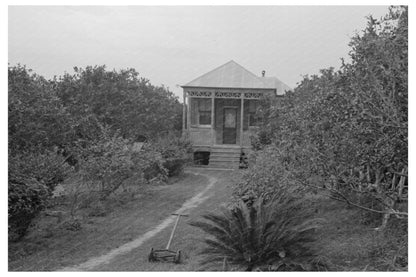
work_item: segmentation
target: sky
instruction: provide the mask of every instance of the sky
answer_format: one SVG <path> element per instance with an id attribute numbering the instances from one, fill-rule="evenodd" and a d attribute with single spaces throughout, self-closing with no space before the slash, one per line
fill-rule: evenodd
<path id="1" fill-rule="evenodd" d="M 293 88 L 307 74 L 318 74 L 320 69 L 331 67 L 339 68 L 344 57 L 348 62 L 349 42 L 354 34 L 365 28 L 368 14 L 378 19 L 388 12 L 388 6 L 8 6 L 8 61 L 10 65 L 22 64 L 47 78 L 73 72 L 73 67 L 85 67 L 89 65 L 106 65 L 108 70 L 133 68 L 154 85 L 164 85 L 181 98 L 182 92 L 180 86 L 229 61 L 233 60 L 258 76 L 265 70 L 267 76 L 274 76 Z"/>

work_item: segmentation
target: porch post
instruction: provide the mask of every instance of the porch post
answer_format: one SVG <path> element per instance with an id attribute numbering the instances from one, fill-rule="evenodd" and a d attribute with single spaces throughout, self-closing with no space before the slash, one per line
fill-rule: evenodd
<path id="1" fill-rule="evenodd" d="M 240 147 L 243 147 L 243 129 L 244 109 L 244 92 L 242 92 L 241 96 L 241 100 L 240 117 L 241 115 L 240 124 Z"/>
<path id="2" fill-rule="evenodd" d="M 189 133 L 190 129 L 190 120 L 191 114 L 190 110 L 191 111 L 190 107 L 191 103 L 191 97 L 189 97 L 189 95 L 186 97 L 187 101 L 187 129 Z"/>
<path id="3" fill-rule="evenodd" d="M 182 125 L 182 133 L 184 134 L 186 126 L 186 94 L 184 89 L 183 94 L 183 108 Z"/>
<path id="4" fill-rule="evenodd" d="M 215 105 L 214 104 L 214 96 L 215 96 L 214 92 L 212 92 L 211 101 L 211 145 L 212 147 L 215 143 L 215 136 L 214 131 L 215 133 L 214 126 L 215 123 L 214 118 L 214 114 L 215 116 L 214 109 Z"/>

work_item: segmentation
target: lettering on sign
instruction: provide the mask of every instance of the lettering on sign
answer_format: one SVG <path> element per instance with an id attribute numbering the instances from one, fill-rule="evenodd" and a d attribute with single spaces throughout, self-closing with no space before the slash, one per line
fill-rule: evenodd
<path id="1" fill-rule="evenodd" d="M 222 98 L 240 98 L 242 94 L 243 93 L 237 92 L 221 92 L 217 91 L 216 93 L 215 91 L 215 97 Z"/>
<path id="2" fill-rule="evenodd" d="M 254 92 L 248 92 L 244 93 L 244 98 L 251 99 L 257 99 L 261 97 L 262 93 Z"/>
<path id="3" fill-rule="evenodd" d="M 188 91 L 188 95 L 194 97 L 211 97 L 212 93 L 213 92 L 207 91 Z"/>
<path id="4" fill-rule="evenodd" d="M 210 98 L 214 95 L 215 98 L 235 98 L 233 99 L 243 98 L 243 96 L 247 99 L 260 99 L 263 94 L 262 92 L 258 92 L 254 91 L 248 92 L 234 91 L 231 89 L 222 89 L 220 90 L 211 90 L 213 91 L 205 90 L 191 90 L 187 91 L 187 95 L 190 97 L 195 97 Z"/>

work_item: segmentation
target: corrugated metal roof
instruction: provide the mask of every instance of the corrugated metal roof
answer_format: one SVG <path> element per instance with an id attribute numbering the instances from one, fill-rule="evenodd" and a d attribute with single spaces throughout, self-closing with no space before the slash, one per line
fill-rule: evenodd
<path id="1" fill-rule="evenodd" d="M 276 94 L 279 95 L 284 95 L 286 90 L 291 90 L 291 88 L 287 85 L 275 77 L 259 77 L 265 84 L 268 87 L 272 87 L 276 89 Z"/>
<path id="2" fill-rule="evenodd" d="M 284 94 L 284 91 L 291 89 L 286 85 L 275 77 L 259 77 L 254 74 L 232 60 L 225 64 L 203 75 L 184 85 L 183 87 L 210 87 L 233 88 L 246 88 L 269 89 L 276 89 L 276 93 L 279 95 Z"/>

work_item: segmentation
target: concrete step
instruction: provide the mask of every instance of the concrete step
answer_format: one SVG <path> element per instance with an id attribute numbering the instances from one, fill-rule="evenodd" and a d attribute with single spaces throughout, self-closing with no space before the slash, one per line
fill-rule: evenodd
<path id="1" fill-rule="evenodd" d="M 222 162 L 216 161 L 212 162 L 210 161 L 208 165 L 209 167 L 216 168 L 227 168 L 238 169 L 239 167 L 239 162 Z"/>
<path id="2" fill-rule="evenodd" d="M 211 148 L 211 153 L 241 153 L 241 148 L 218 148 L 215 147 Z"/>
<path id="3" fill-rule="evenodd" d="M 238 158 L 222 157 L 220 158 L 214 157 L 216 158 L 210 158 L 209 162 L 211 163 L 214 162 L 232 162 L 239 163 L 240 161 L 240 159 Z"/>
<path id="4" fill-rule="evenodd" d="M 241 156 L 241 154 L 239 153 L 211 153 L 210 156 L 210 158 L 217 157 L 215 158 L 219 158 L 226 157 L 239 159 Z"/>
<path id="5" fill-rule="evenodd" d="M 225 148 L 229 149 L 232 148 L 237 149 L 241 149 L 241 146 L 237 144 L 215 144 L 211 147 L 218 148 Z"/>
<path id="6" fill-rule="evenodd" d="M 216 145 L 211 148 L 211 150 L 209 162 L 209 166 L 215 168 L 228 168 L 237 169 L 239 168 L 241 152 L 241 147 L 236 145 Z"/>

